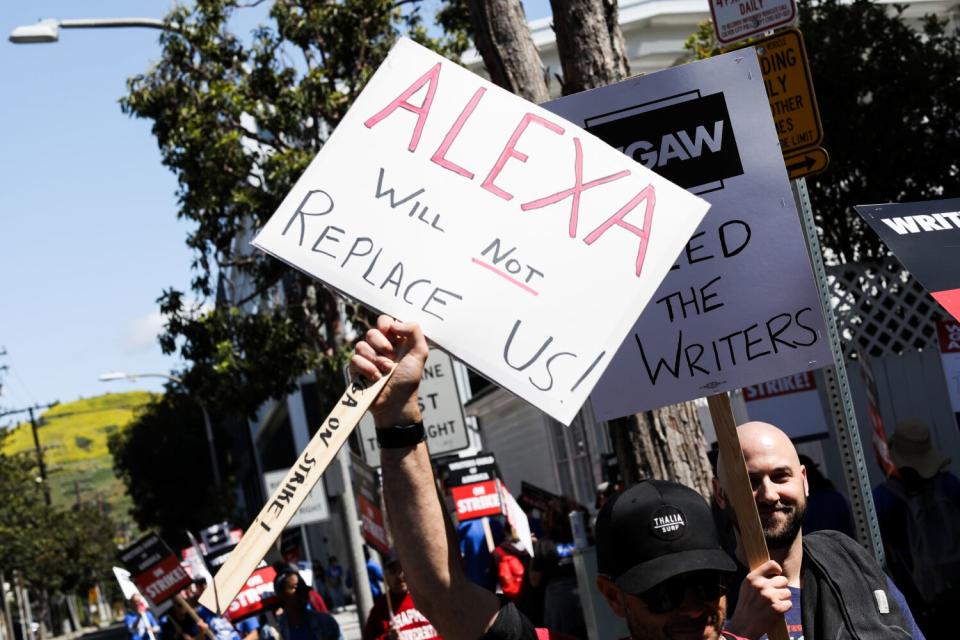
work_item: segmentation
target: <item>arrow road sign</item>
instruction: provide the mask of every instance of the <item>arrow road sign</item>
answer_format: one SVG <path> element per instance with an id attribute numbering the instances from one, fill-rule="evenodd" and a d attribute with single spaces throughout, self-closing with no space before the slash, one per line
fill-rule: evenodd
<path id="1" fill-rule="evenodd" d="M 829 156 L 825 149 L 818 147 L 796 155 L 785 157 L 785 162 L 788 173 L 791 180 L 821 172 L 829 165 Z"/>

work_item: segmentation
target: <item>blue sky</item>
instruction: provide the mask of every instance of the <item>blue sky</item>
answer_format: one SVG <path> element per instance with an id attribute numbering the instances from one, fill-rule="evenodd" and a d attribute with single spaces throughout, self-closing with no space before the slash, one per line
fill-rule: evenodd
<path id="1" fill-rule="evenodd" d="M 8 352 L 0 361 L 10 369 L 1 372 L 0 411 L 96 395 L 111 390 L 160 389 L 162 380 L 103 383 L 96 378 L 105 371 L 169 372 L 178 361 L 161 353 L 155 337 L 162 326 L 156 300 L 164 288 L 189 289 L 191 254 L 184 241 L 190 227 L 176 219 L 176 179 L 162 164 L 149 123 L 123 115 L 117 102 L 126 92 L 125 79 L 144 71 L 159 57 L 158 32 L 151 29 L 61 30 L 58 44 L 13 45 L 6 38 L 15 26 L 33 23 L 42 18 L 161 17 L 170 9 L 171 0 L 7 0 L 0 15 L 0 86 L 4 87 L 0 108 L 3 146 L 0 156 L 0 346 Z M 550 14 L 547 0 L 526 4 L 529 20 Z M 248 32 L 258 19 L 248 11 L 236 28 Z"/>

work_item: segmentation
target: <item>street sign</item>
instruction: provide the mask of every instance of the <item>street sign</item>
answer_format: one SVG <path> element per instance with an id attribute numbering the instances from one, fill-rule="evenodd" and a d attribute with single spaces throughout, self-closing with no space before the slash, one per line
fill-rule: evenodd
<path id="1" fill-rule="evenodd" d="M 318 482 L 311 490 L 296 513 L 287 524 L 287 528 L 297 527 L 301 525 L 324 521 L 330 518 L 329 509 L 323 482 Z M 267 495 L 271 495 L 281 484 L 288 470 L 278 470 L 264 473 L 264 483 Z"/>
<path id="2" fill-rule="evenodd" d="M 191 584 L 191 579 L 170 549 L 156 533 L 149 533 L 121 551 L 119 555 L 121 561 L 133 576 L 133 581 L 139 589 L 155 606 L 175 596 L 178 592 Z"/>
<path id="3" fill-rule="evenodd" d="M 829 165 L 829 155 L 825 149 L 818 147 L 800 153 L 796 155 L 792 155 L 784 158 L 789 178 L 792 180 L 822 172 Z"/>
<path id="4" fill-rule="evenodd" d="M 791 24 L 797 19 L 797 9 L 795 0 L 709 0 L 710 7 L 717 40 L 722 44 L 729 44 L 775 28 Z"/>
<path id="5" fill-rule="evenodd" d="M 771 109 L 784 158 L 795 155 L 800 152 L 820 146 L 823 140 L 823 131 L 807 56 L 801 32 L 797 29 L 789 29 L 749 44 L 756 48 Z"/>
<path id="6" fill-rule="evenodd" d="M 431 349 L 425 366 L 419 391 L 419 402 L 427 437 L 427 442 L 431 457 L 441 456 L 467 448 L 470 444 L 462 404 L 455 381 L 452 360 L 449 355 L 438 349 Z M 374 421 L 370 413 L 366 413 L 361 420 L 359 428 L 361 445 L 365 462 L 373 468 L 380 468 L 380 454 L 376 439 L 376 431 Z"/>

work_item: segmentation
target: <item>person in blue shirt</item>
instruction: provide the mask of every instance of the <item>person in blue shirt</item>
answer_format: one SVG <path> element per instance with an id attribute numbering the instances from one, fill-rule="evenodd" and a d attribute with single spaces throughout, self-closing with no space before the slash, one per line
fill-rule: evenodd
<path id="1" fill-rule="evenodd" d="M 380 566 L 372 557 L 368 547 L 364 545 L 363 550 L 366 563 L 366 567 L 372 596 L 374 600 L 380 596 L 383 592 L 383 587 L 384 575 Z"/>
<path id="2" fill-rule="evenodd" d="M 289 568 L 278 573 L 274 583 L 274 589 L 283 612 L 277 616 L 278 630 L 281 640 L 344 640 L 338 622 L 329 614 L 316 611 L 309 607 L 309 586 L 295 569 Z"/>
<path id="3" fill-rule="evenodd" d="M 260 632 L 260 624 L 256 616 L 251 616 L 235 623 L 235 627 L 241 639 L 242 640 L 259 640 Z"/>
<path id="4" fill-rule="evenodd" d="M 156 640 L 156 636 L 160 631 L 160 626 L 154 615 L 149 609 L 145 601 L 139 594 L 135 593 L 129 598 L 129 607 L 124 617 L 124 623 L 129 634 L 131 640 Z"/>

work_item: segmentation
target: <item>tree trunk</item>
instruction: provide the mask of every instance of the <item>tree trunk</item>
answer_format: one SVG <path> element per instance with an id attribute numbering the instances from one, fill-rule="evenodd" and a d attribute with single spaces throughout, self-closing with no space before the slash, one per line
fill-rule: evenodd
<path id="1" fill-rule="evenodd" d="M 470 13 L 473 24 L 475 45 L 493 82 L 517 95 L 535 103 L 546 102 L 550 96 L 542 63 L 532 38 L 520 0 L 469 0 Z"/>
<path id="2" fill-rule="evenodd" d="M 630 73 L 623 35 L 619 24 L 617 0 L 551 0 L 553 23 L 563 76 L 561 81 L 562 93 L 566 95 L 607 85 L 624 79 Z"/>
<path id="3" fill-rule="evenodd" d="M 629 486 L 640 479 L 649 478 L 675 481 L 695 489 L 709 500 L 710 480 L 712 473 L 706 454 L 707 449 L 702 428 L 694 402 L 686 402 L 609 421 L 608 426 L 625 484 Z"/>

